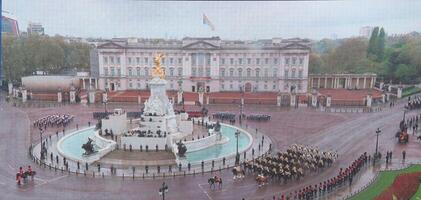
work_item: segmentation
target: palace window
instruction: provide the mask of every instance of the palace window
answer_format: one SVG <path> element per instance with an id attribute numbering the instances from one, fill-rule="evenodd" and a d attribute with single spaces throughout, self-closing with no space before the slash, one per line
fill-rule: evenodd
<path id="1" fill-rule="evenodd" d="M 173 58 L 170 58 L 170 64 L 173 64 Z"/>
<path id="2" fill-rule="evenodd" d="M 144 59 L 144 64 L 147 65 L 148 65 L 148 58 L 146 56 Z"/>
<path id="3" fill-rule="evenodd" d="M 170 76 L 174 76 L 174 68 L 170 68 Z"/>
<path id="4" fill-rule="evenodd" d="M 161 61 L 163 65 L 167 64 L 164 62 L 166 62 L 165 58 L 161 58 L 163 59 Z"/>
<path id="5" fill-rule="evenodd" d="M 182 62 L 182 58 L 179 58 L 178 60 L 178 64 L 180 64 L 181 66 Z"/>
<path id="6" fill-rule="evenodd" d="M 276 90 L 276 84 L 274 82 L 272 89 L 275 90 Z"/>
<path id="7" fill-rule="evenodd" d="M 251 69 L 249 68 L 247 68 L 247 77 L 251 77 Z"/>
<path id="8" fill-rule="evenodd" d="M 225 59 L 223 57 L 221 60 L 221 64 L 224 65 L 225 63 Z"/>
<path id="9" fill-rule="evenodd" d="M 141 87 L 141 83 L 139 81 L 137 84 L 137 88 L 140 89 Z"/>
<path id="10" fill-rule="evenodd" d="M 117 64 L 120 64 L 120 57 L 118 57 L 116 58 Z"/>
<path id="11" fill-rule="evenodd" d="M 299 65 L 303 65 L 303 60 L 304 60 L 301 56 L 299 59 Z"/>
<path id="12" fill-rule="evenodd" d="M 140 57 L 136 57 L 136 62 L 138 66 L 140 63 Z"/>
<path id="13" fill-rule="evenodd" d="M 132 60 L 131 57 L 128 57 L 128 63 L 129 65 L 132 64 Z"/>
<path id="14" fill-rule="evenodd" d="M 264 84 L 264 89 L 267 90 L 267 84 Z"/>
<path id="15" fill-rule="evenodd" d="M 285 58 L 285 65 L 289 65 L 290 59 L 291 58 Z"/>
<path id="16" fill-rule="evenodd" d="M 247 60 L 247 64 L 250 65 L 251 63 L 251 58 L 248 58 Z"/>
<path id="17" fill-rule="evenodd" d="M 121 76 L 121 68 L 118 68 L 117 71 L 117 75 L 120 76 Z"/>
<path id="18" fill-rule="evenodd" d="M 149 72 L 148 68 L 145 68 L 145 76 L 149 76 Z"/>
<path id="19" fill-rule="evenodd" d="M 264 76 L 267 77 L 268 77 L 268 69 L 266 67 L 264 70 Z"/>
<path id="20" fill-rule="evenodd" d="M 277 77 L 277 69 L 275 67 L 273 70 L 273 77 Z"/>
<path id="21" fill-rule="evenodd" d="M 207 65 L 209 66 L 211 63 L 211 59 L 209 58 L 211 57 L 207 58 Z"/>
<path id="22" fill-rule="evenodd" d="M 284 72 L 285 79 L 286 78 L 290 77 L 289 76 L 289 71 L 286 69 Z"/>
<path id="23" fill-rule="evenodd" d="M 111 67 L 111 76 L 115 76 L 115 68 L 113 67 Z"/>
<path id="24" fill-rule="evenodd" d="M 233 65 L 234 63 L 234 58 L 230 58 L 230 64 Z"/>
<path id="25" fill-rule="evenodd" d="M 302 88 L 302 84 L 300 83 L 299 82 L 297 86 L 298 90 L 301 90 Z"/>
<path id="26" fill-rule="evenodd" d="M 296 63 L 296 57 L 293 57 L 292 60 L 292 65 L 295 65 Z"/>
<path id="27" fill-rule="evenodd" d="M 196 68 L 192 68 L 192 76 L 196 76 Z"/>
<path id="28" fill-rule="evenodd" d="M 274 64 L 278 64 L 278 59 L 276 58 L 274 58 Z"/>
<path id="29" fill-rule="evenodd" d="M 292 69 L 292 72 L 291 77 L 294 78 L 296 77 L 296 70 L 294 69 Z"/>
<path id="30" fill-rule="evenodd" d="M 233 84 L 231 82 L 230 87 L 231 91 L 233 88 Z"/>
<path id="31" fill-rule="evenodd" d="M 183 73 L 183 69 L 181 67 L 179 68 L 178 69 L 178 76 L 180 76 L 181 77 Z"/>
<path id="32" fill-rule="evenodd" d="M 222 82 L 221 87 L 221 89 L 224 90 L 224 84 Z"/>
<path id="33" fill-rule="evenodd" d="M 234 75 L 234 69 L 232 68 L 230 68 L 230 77 L 233 77 Z"/>
<path id="34" fill-rule="evenodd" d="M 225 75 L 225 69 L 223 67 L 220 71 L 221 78 L 222 77 L 226 76 Z"/>
<path id="35" fill-rule="evenodd" d="M 104 56 L 103 58 L 103 62 L 104 64 L 108 64 L 108 58 Z"/>
<path id="36" fill-rule="evenodd" d="M 269 58 L 265 58 L 265 63 L 266 65 L 269 64 Z"/>
<path id="37" fill-rule="evenodd" d="M 132 82 L 129 82 L 129 88 L 132 88 L 133 84 L 132 86 Z"/>
<path id="38" fill-rule="evenodd" d="M 137 76 L 138 76 L 142 75 L 140 73 L 140 67 L 137 67 L 136 72 Z"/>
<path id="39" fill-rule="evenodd" d="M 112 56 L 110 56 L 110 60 L 111 64 L 114 64 L 114 57 Z"/>
<path id="40" fill-rule="evenodd" d="M 240 65 L 244 64 L 242 62 L 242 58 L 239 58 L 238 61 L 239 65 Z"/>
<path id="41" fill-rule="evenodd" d="M 303 77 L 303 72 L 304 71 L 300 70 L 299 71 L 298 77 L 301 78 Z"/>
<path id="42" fill-rule="evenodd" d="M 134 75 L 132 73 L 132 68 L 128 68 L 128 72 L 129 76 L 130 76 Z"/>
<path id="43" fill-rule="evenodd" d="M 209 77 L 211 76 L 211 71 L 209 67 L 207 67 L 206 70 L 206 76 Z"/>
<path id="44" fill-rule="evenodd" d="M 259 65 L 260 63 L 260 59 L 258 58 L 256 58 L 256 64 Z"/>
<path id="45" fill-rule="evenodd" d="M 104 75 L 107 76 L 108 76 L 108 68 L 106 66 L 104 69 Z"/>
<path id="46" fill-rule="evenodd" d="M 238 76 L 241 77 L 242 77 L 242 68 L 238 68 Z"/>
<path id="47" fill-rule="evenodd" d="M 258 69 L 260 68 L 256 69 L 256 75 L 255 73 L 256 77 L 260 77 L 260 69 Z"/>

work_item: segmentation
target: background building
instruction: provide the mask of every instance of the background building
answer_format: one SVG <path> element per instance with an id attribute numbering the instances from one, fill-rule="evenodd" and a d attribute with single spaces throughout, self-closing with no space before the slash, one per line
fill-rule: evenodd
<path id="1" fill-rule="evenodd" d="M 18 23 L 16 17 L 9 13 L 5 11 L 2 11 L 2 34 L 9 34 L 13 35 L 18 36 L 20 35 Z"/>
<path id="2" fill-rule="evenodd" d="M 36 34 L 40 35 L 44 35 L 44 28 L 41 23 L 29 23 L 27 29 L 27 34 L 29 35 Z"/>
<path id="3" fill-rule="evenodd" d="M 307 93 L 309 53 L 310 49 L 308 45 L 310 41 L 299 39 L 285 39 L 277 38 L 253 41 L 222 40 L 218 37 L 202 38 L 193 38 L 187 37 L 180 40 L 142 39 L 131 38 L 127 39 L 115 39 L 99 44 L 96 49 L 98 62 L 98 87 L 102 90 L 118 91 L 133 90 L 146 90 L 148 81 L 153 65 L 153 58 L 158 53 L 163 53 L 165 57 L 161 62 L 166 72 L 166 78 L 169 82 L 168 90 L 182 90 L 188 92 L 196 92 L 202 89 L 206 92 L 254 92 Z"/>
<path id="4" fill-rule="evenodd" d="M 363 26 L 365 27 L 361 27 L 359 32 L 359 36 L 367 38 L 370 38 L 372 33 L 374 29 L 374 27 L 368 26 Z"/>

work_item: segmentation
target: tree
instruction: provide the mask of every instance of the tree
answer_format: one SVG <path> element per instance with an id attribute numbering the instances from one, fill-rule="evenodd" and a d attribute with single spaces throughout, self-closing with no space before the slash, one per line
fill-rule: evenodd
<path id="1" fill-rule="evenodd" d="M 383 59 L 385 47 L 385 33 L 383 27 L 380 30 L 380 32 L 376 40 L 376 42 L 375 46 L 376 46 L 374 54 L 375 52 L 377 60 L 377 61 L 381 61 Z"/>
<path id="2" fill-rule="evenodd" d="M 324 65 L 322 58 L 318 55 L 313 53 L 310 53 L 309 58 L 309 72 L 312 73 L 317 74 L 322 72 L 323 70 L 322 68 Z"/>
<path id="3" fill-rule="evenodd" d="M 38 70 L 42 70 L 54 74 L 70 68 L 85 69 L 89 69 L 89 52 L 90 46 L 87 44 L 76 42 L 65 42 L 63 37 L 54 37 L 34 35 L 27 37 L 17 37 L 9 35 L 2 35 L 2 56 L 5 76 L 8 80 L 15 81 L 20 81 L 21 77 L 24 76 L 29 75 Z"/>
<path id="4" fill-rule="evenodd" d="M 377 39 L 379 32 L 379 27 L 375 27 L 372 32 L 371 36 L 369 40 L 367 51 L 367 57 L 369 57 L 369 58 L 375 55 L 376 49 L 376 45 Z"/>
<path id="5" fill-rule="evenodd" d="M 395 73 L 396 79 L 397 77 L 399 81 L 406 83 L 414 83 L 414 82 L 416 79 L 416 70 L 414 66 L 404 64 L 400 64 L 397 69 Z"/>

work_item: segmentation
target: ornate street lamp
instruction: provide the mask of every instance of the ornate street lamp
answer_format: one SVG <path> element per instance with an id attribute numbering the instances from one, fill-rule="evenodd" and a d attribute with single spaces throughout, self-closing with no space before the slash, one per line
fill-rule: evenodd
<path id="1" fill-rule="evenodd" d="M 165 200 L 165 193 L 169 192 L 168 191 L 168 187 L 164 181 L 162 185 L 159 189 L 159 195 L 162 196 L 162 200 Z"/>
<path id="2" fill-rule="evenodd" d="M 373 160 L 376 160 L 378 156 L 378 138 L 381 132 L 382 131 L 378 128 L 376 131 L 376 144 L 375 155 L 375 159 Z"/>
<path id="3" fill-rule="evenodd" d="M 235 164 L 238 165 L 239 165 L 240 156 L 238 150 L 238 143 L 240 132 L 238 129 L 235 133 L 236 141 L 236 151 Z"/>
<path id="4" fill-rule="evenodd" d="M 42 160 L 46 159 L 45 158 L 43 154 L 43 138 L 42 140 L 43 129 L 41 128 L 39 128 L 40 132 L 40 140 L 41 138 L 40 147 L 40 159 Z"/>

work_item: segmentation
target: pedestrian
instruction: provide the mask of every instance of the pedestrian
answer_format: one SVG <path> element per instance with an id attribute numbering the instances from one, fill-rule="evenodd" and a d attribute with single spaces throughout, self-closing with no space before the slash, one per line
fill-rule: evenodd
<path id="1" fill-rule="evenodd" d="M 406 157 L 406 153 L 405 149 L 402 153 L 403 160 L 404 162 Z"/>
<path id="2" fill-rule="evenodd" d="M 389 162 L 389 152 L 387 152 L 386 159 L 386 164 L 390 163 Z"/>

